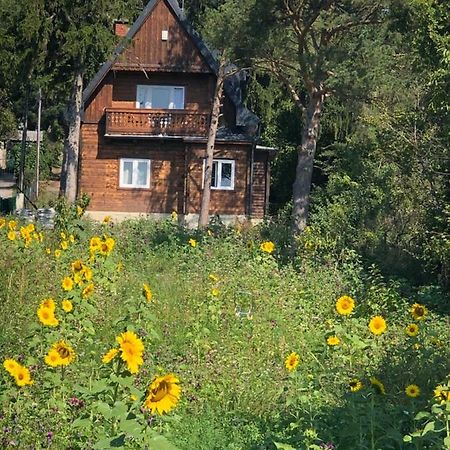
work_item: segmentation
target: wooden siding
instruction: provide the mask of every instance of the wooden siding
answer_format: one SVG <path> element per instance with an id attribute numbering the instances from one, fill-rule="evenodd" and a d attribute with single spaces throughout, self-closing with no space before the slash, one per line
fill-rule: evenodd
<path id="1" fill-rule="evenodd" d="M 96 89 L 84 106 L 83 123 L 98 123 L 103 117 L 105 108 L 112 107 L 113 85 L 113 77 L 111 73 L 109 73 Z"/>
<path id="2" fill-rule="evenodd" d="M 266 205 L 267 197 L 266 175 L 268 168 L 268 154 L 263 152 L 255 152 L 253 170 L 253 178 L 252 201 L 252 208 L 251 212 L 253 217 L 260 218 L 264 217 Z"/>
<path id="3" fill-rule="evenodd" d="M 113 69 L 135 70 L 176 71 L 202 72 L 207 73 L 211 71 L 202 56 L 165 1 L 160 0 L 135 36 L 129 46 L 115 63 Z M 163 29 L 168 31 L 168 40 L 164 42 L 161 38 Z"/>

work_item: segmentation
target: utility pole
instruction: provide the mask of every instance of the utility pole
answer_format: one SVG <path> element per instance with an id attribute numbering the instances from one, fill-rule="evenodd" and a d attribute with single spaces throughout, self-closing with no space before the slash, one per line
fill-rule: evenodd
<path id="1" fill-rule="evenodd" d="M 27 138 L 28 116 L 29 91 L 27 87 L 25 102 L 25 110 L 23 128 L 22 135 L 21 150 L 20 159 L 19 174 L 18 183 L 20 191 L 23 192 L 24 190 L 24 184 L 25 184 L 24 180 L 25 168 L 26 148 Z"/>
<path id="2" fill-rule="evenodd" d="M 42 97 L 42 93 L 41 88 L 39 88 L 38 97 L 38 108 L 37 131 L 37 137 L 36 160 L 36 173 L 35 196 L 35 200 L 38 200 L 39 192 L 40 165 L 40 155 L 41 133 L 41 115 Z"/>

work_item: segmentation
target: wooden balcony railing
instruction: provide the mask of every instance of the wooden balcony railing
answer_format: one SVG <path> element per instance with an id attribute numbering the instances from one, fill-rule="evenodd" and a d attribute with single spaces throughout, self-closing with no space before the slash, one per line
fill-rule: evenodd
<path id="1" fill-rule="evenodd" d="M 183 110 L 131 109 L 126 109 L 106 108 L 106 134 L 111 136 L 116 135 L 135 136 L 133 135 L 146 136 L 206 136 L 209 124 L 209 114 Z"/>

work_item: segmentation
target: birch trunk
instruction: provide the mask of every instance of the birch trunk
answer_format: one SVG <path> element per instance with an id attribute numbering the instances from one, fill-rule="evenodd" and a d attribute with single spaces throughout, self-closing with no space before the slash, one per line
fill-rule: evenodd
<path id="1" fill-rule="evenodd" d="M 301 144 L 298 151 L 298 159 L 296 169 L 296 175 L 293 187 L 293 214 L 292 231 L 294 235 L 300 233 L 306 228 L 309 208 L 312 176 L 314 159 L 316 150 L 320 123 L 320 116 L 322 111 L 324 99 L 323 93 L 318 90 L 314 90 L 311 94 L 309 100 L 305 113 L 304 126 L 301 139 Z"/>
<path id="2" fill-rule="evenodd" d="M 222 54 L 216 83 L 212 110 L 210 126 L 209 125 L 206 153 L 206 157 L 203 188 L 201 206 L 199 217 L 198 227 L 203 228 L 207 226 L 209 221 L 210 196 L 211 192 L 212 169 L 213 165 L 214 147 L 218 126 L 220 111 L 221 101 L 225 76 L 225 55 Z"/>
<path id="3" fill-rule="evenodd" d="M 64 147 L 64 156 L 61 174 L 60 195 L 64 196 L 69 203 L 74 203 L 77 195 L 77 187 L 79 156 L 80 133 L 81 119 L 83 82 L 81 72 L 77 72 L 72 88 L 72 95 L 67 114 L 67 119 L 68 129 Z"/>

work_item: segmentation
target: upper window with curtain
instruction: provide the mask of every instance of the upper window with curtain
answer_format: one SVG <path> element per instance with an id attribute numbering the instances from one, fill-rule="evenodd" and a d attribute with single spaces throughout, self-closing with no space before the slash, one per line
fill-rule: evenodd
<path id="1" fill-rule="evenodd" d="M 148 85 L 137 85 L 136 108 L 155 109 L 184 109 L 184 103 L 185 91 L 184 87 L 178 86 Z"/>

